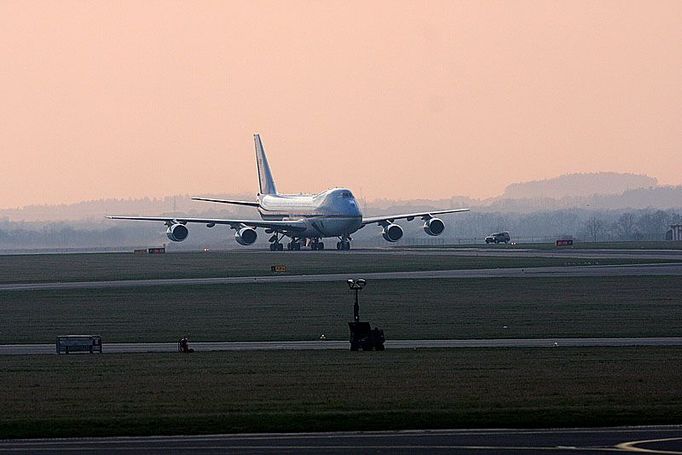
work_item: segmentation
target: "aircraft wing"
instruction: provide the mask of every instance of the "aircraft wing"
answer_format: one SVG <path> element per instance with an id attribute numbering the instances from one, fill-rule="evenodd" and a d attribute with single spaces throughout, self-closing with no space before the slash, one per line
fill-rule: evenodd
<path id="1" fill-rule="evenodd" d="M 143 221 L 150 221 L 163 222 L 168 225 L 177 224 L 197 223 L 204 224 L 211 226 L 219 224 L 228 225 L 235 230 L 245 226 L 256 228 L 272 229 L 273 231 L 297 233 L 305 231 L 307 227 L 306 223 L 302 220 L 282 221 L 252 220 L 211 219 L 205 218 L 169 217 L 152 217 L 130 216 L 107 216 L 107 218 L 112 219 Z"/>
<path id="2" fill-rule="evenodd" d="M 382 225 L 388 223 L 392 223 L 396 220 L 401 219 L 406 219 L 411 222 L 415 218 L 421 218 L 425 220 L 432 218 L 436 215 L 469 211 L 471 209 L 465 208 L 454 209 L 438 210 L 426 212 L 420 212 L 405 214 L 380 216 L 376 217 L 363 217 L 362 226 L 375 223 Z"/>

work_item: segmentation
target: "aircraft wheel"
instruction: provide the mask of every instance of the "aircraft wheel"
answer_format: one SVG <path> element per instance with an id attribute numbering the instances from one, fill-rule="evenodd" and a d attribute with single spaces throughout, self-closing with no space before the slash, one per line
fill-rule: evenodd
<path id="1" fill-rule="evenodd" d="M 270 249 L 271 251 L 275 251 L 275 247 L 276 248 L 274 243 L 271 243 L 270 245 Z"/>
<path id="2" fill-rule="evenodd" d="M 336 246 L 337 250 L 341 250 L 345 248 L 342 247 L 342 243 L 341 242 L 337 242 Z"/>
<path id="3" fill-rule="evenodd" d="M 349 242 L 345 242 L 345 250 L 350 250 L 351 248 L 351 243 Z"/>
<path id="4" fill-rule="evenodd" d="M 301 249 L 301 244 L 297 242 L 295 245 L 295 249 L 296 251 L 300 251 Z"/>
<path id="5" fill-rule="evenodd" d="M 323 242 L 319 242 L 318 245 L 318 250 L 323 250 L 324 248 L 324 244 Z"/>
<path id="6" fill-rule="evenodd" d="M 284 249 L 284 245 L 281 243 L 277 243 L 276 250 L 279 251 L 283 251 Z"/>

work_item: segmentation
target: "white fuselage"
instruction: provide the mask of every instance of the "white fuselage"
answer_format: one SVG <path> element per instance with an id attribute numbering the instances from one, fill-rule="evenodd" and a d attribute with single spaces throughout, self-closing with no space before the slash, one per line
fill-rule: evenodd
<path id="1" fill-rule="evenodd" d="M 358 204 L 350 190 L 343 188 L 335 188 L 315 195 L 279 195 L 267 194 L 258 196 L 258 201 L 260 205 L 258 209 L 263 220 L 283 221 L 292 220 L 304 220 L 307 225 L 306 231 L 300 234 L 300 237 L 315 238 L 346 236 L 358 230 L 362 225 L 362 214 Z"/>

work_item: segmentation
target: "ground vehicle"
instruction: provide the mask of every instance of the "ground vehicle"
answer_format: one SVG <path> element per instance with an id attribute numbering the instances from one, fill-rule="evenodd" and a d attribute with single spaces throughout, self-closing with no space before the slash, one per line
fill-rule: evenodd
<path id="1" fill-rule="evenodd" d="M 56 350 L 57 354 L 76 352 L 87 352 L 91 353 L 96 352 L 102 353 L 102 343 L 101 336 L 97 335 L 63 335 L 56 338 Z"/>
<path id="2" fill-rule="evenodd" d="M 349 322 L 349 326 L 351 334 L 350 340 L 351 348 L 350 346 L 351 351 L 357 351 L 361 349 L 364 351 L 369 351 L 374 350 L 381 351 L 385 350 L 384 344 L 385 340 L 384 331 L 376 327 L 372 330 L 369 322 Z"/>
<path id="3" fill-rule="evenodd" d="M 511 239 L 510 238 L 509 232 L 505 231 L 497 233 L 494 233 L 486 237 L 485 240 L 486 244 L 494 243 L 496 244 L 501 243 L 505 243 L 505 244 L 509 243 Z"/>

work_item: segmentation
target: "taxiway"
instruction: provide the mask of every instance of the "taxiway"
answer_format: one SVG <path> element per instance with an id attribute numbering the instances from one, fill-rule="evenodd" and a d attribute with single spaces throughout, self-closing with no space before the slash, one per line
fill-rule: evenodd
<path id="1" fill-rule="evenodd" d="M 360 432 L 277 434 L 254 434 L 175 436 L 10 440 L 0 441 L 0 453 L 108 453 L 181 454 L 238 452 L 243 453 L 427 453 L 437 452 L 459 454 L 563 454 L 628 453 L 639 452 L 682 455 L 682 426 L 653 426 L 649 427 L 586 428 L 576 429 L 539 429 L 515 430 L 511 429 Z"/>

